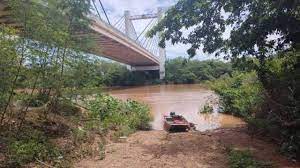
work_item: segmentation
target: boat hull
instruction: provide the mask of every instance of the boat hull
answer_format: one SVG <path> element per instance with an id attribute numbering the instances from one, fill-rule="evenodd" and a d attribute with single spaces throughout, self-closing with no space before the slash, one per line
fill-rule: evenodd
<path id="1" fill-rule="evenodd" d="M 190 130 L 190 124 L 188 123 L 180 124 L 176 124 L 165 121 L 164 124 L 164 130 L 168 131 L 169 132 L 185 132 Z"/>

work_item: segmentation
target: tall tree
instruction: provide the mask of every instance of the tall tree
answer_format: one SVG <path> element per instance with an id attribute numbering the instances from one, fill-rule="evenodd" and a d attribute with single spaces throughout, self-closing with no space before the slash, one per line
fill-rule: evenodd
<path id="1" fill-rule="evenodd" d="M 296 44 L 300 42 L 300 1 L 298 0 L 219 0 L 180 0 L 176 5 L 167 11 L 166 15 L 161 22 L 150 31 L 148 35 L 152 36 L 161 31 L 162 38 L 160 45 L 164 47 L 166 40 L 171 40 L 173 44 L 178 43 L 190 44 L 190 48 L 187 53 L 191 56 L 196 55 L 196 50 L 203 46 L 203 51 L 208 53 L 225 54 L 225 57 L 249 56 L 251 55 L 263 60 L 266 57 L 274 53 L 274 51 L 281 51 L 291 47 L 296 47 Z M 229 38 L 224 38 L 225 28 L 232 29 Z M 191 29 L 187 36 L 184 36 L 185 29 Z"/>

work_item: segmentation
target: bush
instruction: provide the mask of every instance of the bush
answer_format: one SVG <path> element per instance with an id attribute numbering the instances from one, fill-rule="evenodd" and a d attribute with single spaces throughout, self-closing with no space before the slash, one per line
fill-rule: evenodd
<path id="1" fill-rule="evenodd" d="M 90 110 L 89 114 L 89 118 L 94 120 L 93 122 L 89 122 L 88 128 L 96 128 L 99 123 L 103 128 L 107 129 L 111 129 L 124 132 L 123 134 L 119 132 L 118 134 L 123 135 L 128 133 L 124 133 L 129 131 L 129 133 L 133 132 L 138 129 L 149 129 L 149 121 L 151 120 L 149 108 L 145 105 L 132 100 L 128 100 L 124 102 L 113 97 L 108 95 L 102 94 L 98 94 L 94 100 L 88 100 L 87 105 Z M 125 129 L 127 131 L 121 131 Z"/>
<path id="2" fill-rule="evenodd" d="M 9 162 L 7 162 L 11 165 L 9 166 L 16 167 L 35 161 L 37 159 L 44 161 L 49 161 L 60 156 L 60 153 L 58 149 L 47 141 L 46 137 L 39 132 L 35 131 L 33 132 L 32 132 L 30 136 L 27 135 L 13 141 L 9 144 L 8 149 Z"/>
<path id="3" fill-rule="evenodd" d="M 261 84 L 258 80 L 255 72 L 234 72 L 232 77 L 227 77 L 209 82 L 209 84 L 214 91 L 220 96 L 220 100 L 221 106 L 226 113 L 231 113 L 235 115 L 240 116 L 247 118 L 253 115 L 252 110 L 259 106 L 263 100 L 262 90 L 263 91 Z"/>
<path id="4" fill-rule="evenodd" d="M 213 107 L 211 105 L 207 104 L 205 105 L 204 106 L 200 111 L 200 113 L 204 114 L 208 114 L 213 113 Z"/>
<path id="5" fill-rule="evenodd" d="M 50 99 L 49 95 L 48 95 L 44 93 L 40 93 L 36 95 L 33 95 L 35 96 L 29 98 L 28 101 L 28 105 L 31 107 L 39 107 L 43 105 L 49 101 Z"/>
<path id="6" fill-rule="evenodd" d="M 251 155 L 250 151 L 246 150 L 230 150 L 228 158 L 230 166 L 230 168 L 263 168 L 272 167 L 271 165 L 260 161 L 255 160 L 253 156 Z"/>

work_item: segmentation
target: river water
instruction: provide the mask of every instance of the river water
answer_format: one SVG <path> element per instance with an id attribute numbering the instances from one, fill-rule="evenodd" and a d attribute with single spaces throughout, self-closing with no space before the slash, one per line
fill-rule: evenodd
<path id="1" fill-rule="evenodd" d="M 113 89 L 108 92 L 113 96 L 123 100 L 130 99 L 136 100 L 140 102 L 143 102 L 149 105 L 153 119 L 151 123 L 153 130 L 163 130 L 163 116 L 168 114 L 172 111 L 184 116 L 188 121 L 196 124 L 196 130 L 202 131 L 214 129 L 222 127 L 233 127 L 244 124 L 242 120 L 236 117 L 219 113 L 217 109 L 218 105 L 218 98 L 216 94 L 209 90 L 197 84 L 191 85 L 164 85 L 146 86 L 129 88 Z M 199 114 L 200 109 L 207 103 L 212 105 L 214 108 L 214 112 L 211 114 Z"/>

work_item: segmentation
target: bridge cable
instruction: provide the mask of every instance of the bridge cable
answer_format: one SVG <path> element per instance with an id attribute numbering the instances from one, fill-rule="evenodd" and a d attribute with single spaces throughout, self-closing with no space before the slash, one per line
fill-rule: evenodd
<path id="1" fill-rule="evenodd" d="M 159 48 L 160 50 L 159 42 L 159 38 L 160 37 L 156 36 L 156 45 L 157 43 L 156 52 L 159 56 Z"/>
<path id="2" fill-rule="evenodd" d="M 149 45 L 150 47 L 149 43 L 150 45 L 152 43 L 152 39 L 150 38 L 148 38 L 149 40 L 145 47 L 147 50 L 148 48 Z"/>
<path id="3" fill-rule="evenodd" d="M 117 29 L 121 30 L 123 27 L 123 22 L 125 21 L 121 20 L 120 21 L 120 22 L 115 24 L 113 27 L 115 27 Z"/>
<path id="4" fill-rule="evenodd" d="M 159 38 L 157 34 L 155 37 L 154 35 L 155 41 L 156 44 L 155 45 L 155 51 L 154 51 L 157 55 L 159 52 Z"/>
<path id="5" fill-rule="evenodd" d="M 113 26 L 115 27 L 116 26 L 121 22 L 124 17 L 124 14 Z"/>
<path id="6" fill-rule="evenodd" d="M 110 21 L 108 17 L 105 9 L 103 5 L 101 0 L 99 0 L 99 2 L 104 13 L 109 24 L 111 25 Z"/>
<path id="7" fill-rule="evenodd" d="M 157 43 L 155 36 L 153 39 L 153 44 L 151 50 L 151 51 L 155 56 L 155 52 Z"/>
<path id="8" fill-rule="evenodd" d="M 155 54 L 155 50 L 157 45 L 157 40 L 155 36 L 152 38 L 152 41 L 151 46 L 149 46 L 150 53 L 151 51 L 155 56 L 154 52 Z"/>
<path id="9" fill-rule="evenodd" d="M 148 45 L 147 39 L 148 40 L 151 38 L 144 37 L 145 40 L 144 41 L 142 44 L 143 47 L 145 43 L 147 47 Z M 155 23 L 156 22 L 152 22 L 153 26 Z M 151 25 L 151 27 L 152 27 L 152 26 Z"/>
<path id="10" fill-rule="evenodd" d="M 151 48 L 151 52 L 155 55 L 156 44 L 156 40 L 154 36 L 153 40 L 153 44 Z"/>
<path id="11" fill-rule="evenodd" d="M 101 19 L 101 16 L 95 3 L 94 0 L 92 0 L 94 7 L 100 19 Z"/>
<path id="12" fill-rule="evenodd" d="M 156 36 L 153 36 L 152 41 L 153 39 L 152 45 L 150 46 L 150 50 L 155 56 L 155 51 L 157 43 L 157 39 Z"/>
<path id="13" fill-rule="evenodd" d="M 150 25 L 150 23 L 151 25 L 154 20 L 154 18 L 151 20 L 150 21 L 147 25 L 139 35 L 136 40 L 136 42 L 139 38 L 146 30 L 149 26 Z"/>

